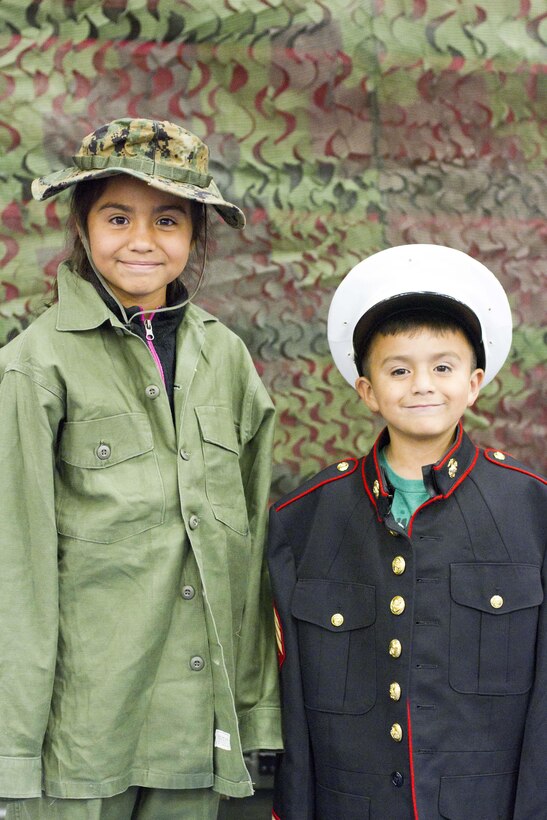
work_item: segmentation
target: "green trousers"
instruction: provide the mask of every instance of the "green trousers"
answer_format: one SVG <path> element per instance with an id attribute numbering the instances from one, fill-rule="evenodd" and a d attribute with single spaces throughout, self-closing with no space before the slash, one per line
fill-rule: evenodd
<path id="1" fill-rule="evenodd" d="M 8 801 L 6 820 L 216 820 L 219 806 L 219 794 L 209 789 L 166 790 L 132 787 L 122 794 L 107 798 L 81 799 L 62 799 L 47 797 Z"/>

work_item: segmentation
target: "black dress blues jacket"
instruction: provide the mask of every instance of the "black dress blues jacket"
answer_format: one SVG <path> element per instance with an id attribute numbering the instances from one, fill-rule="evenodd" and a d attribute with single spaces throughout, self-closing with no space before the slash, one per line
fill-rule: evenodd
<path id="1" fill-rule="evenodd" d="M 547 729 L 546 482 L 504 452 L 478 449 L 459 426 L 455 444 L 439 463 L 422 469 L 430 497 L 413 515 L 405 531 L 391 516 L 392 489 L 378 463 L 378 451 L 388 441 L 385 431 L 365 459 L 350 458 L 328 468 L 275 504 L 271 509 L 269 563 L 275 603 L 284 710 L 285 751 L 277 772 L 273 817 L 282 820 L 539 820 L 547 819 Z"/>

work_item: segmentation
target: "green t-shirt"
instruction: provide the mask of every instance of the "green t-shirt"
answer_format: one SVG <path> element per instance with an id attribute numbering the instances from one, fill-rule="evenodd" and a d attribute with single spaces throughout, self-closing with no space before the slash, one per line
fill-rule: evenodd
<path id="1" fill-rule="evenodd" d="M 407 479 L 400 476 L 391 469 L 385 455 L 384 449 L 381 449 L 379 456 L 380 464 L 385 470 L 388 478 L 395 490 L 391 512 L 395 520 L 402 526 L 406 528 L 410 519 L 417 508 L 430 498 L 422 479 Z"/>

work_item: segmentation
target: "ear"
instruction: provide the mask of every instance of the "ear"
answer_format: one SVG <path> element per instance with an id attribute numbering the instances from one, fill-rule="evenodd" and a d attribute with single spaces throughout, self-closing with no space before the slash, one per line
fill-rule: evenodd
<path id="1" fill-rule="evenodd" d="M 367 408 L 374 412 L 379 412 L 379 406 L 376 399 L 371 381 L 366 376 L 359 376 L 355 383 L 355 388 L 360 398 Z"/>
<path id="2" fill-rule="evenodd" d="M 469 408 L 474 404 L 479 394 L 485 375 L 484 370 L 477 368 L 471 374 L 469 384 L 469 389 L 467 405 Z"/>

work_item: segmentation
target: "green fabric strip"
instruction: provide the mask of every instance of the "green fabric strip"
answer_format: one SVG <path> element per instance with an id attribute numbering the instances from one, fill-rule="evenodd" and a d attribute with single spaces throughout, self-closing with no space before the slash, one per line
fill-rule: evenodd
<path id="1" fill-rule="evenodd" d="M 90 155 L 86 156 L 77 155 L 72 157 L 74 164 L 82 170 L 102 170 L 106 168 L 124 168 L 141 172 L 150 176 L 159 176 L 179 182 L 191 184 L 201 188 L 207 188 L 212 180 L 212 176 L 189 169 L 166 163 L 158 162 L 146 157 L 132 157 L 113 155 L 107 157 Z"/>

